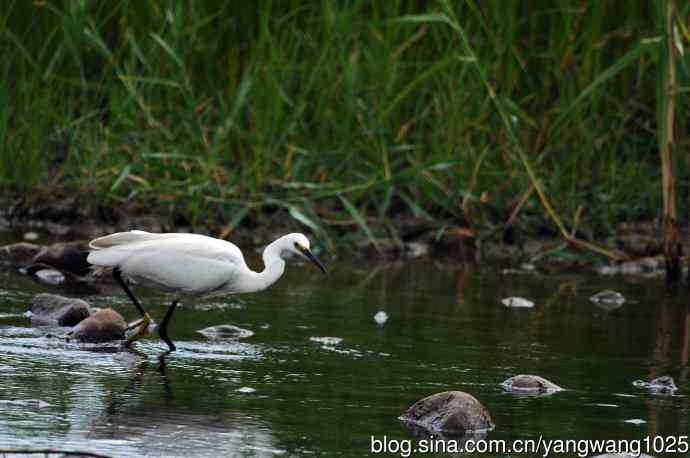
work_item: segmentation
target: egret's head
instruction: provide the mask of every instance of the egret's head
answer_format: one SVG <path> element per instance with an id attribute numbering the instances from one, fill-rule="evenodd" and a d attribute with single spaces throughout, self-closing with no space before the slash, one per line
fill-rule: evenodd
<path id="1" fill-rule="evenodd" d="M 313 254 L 310 250 L 310 243 L 308 239 L 304 234 L 298 233 L 293 233 L 286 236 L 288 243 L 288 250 L 307 259 L 317 266 L 324 274 L 326 271 L 324 267 L 321 263 Z"/>

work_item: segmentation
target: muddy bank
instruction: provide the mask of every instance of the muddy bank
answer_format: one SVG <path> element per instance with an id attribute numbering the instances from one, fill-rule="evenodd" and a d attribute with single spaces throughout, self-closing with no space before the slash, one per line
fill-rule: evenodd
<path id="1" fill-rule="evenodd" d="M 615 236 L 599 239 L 592 237 L 579 236 L 609 250 L 621 259 L 616 261 L 567 245 L 552 232 L 535 229 L 535 234 L 520 234 L 514 229 L 498 231 L 487 237 L 480 236 L 472 228 L 448 224 L 440 227 L 438 222 L 402 215 L 393 215 L 386 221 L 387 228 L 374 232 L 382 235 L 373 240 L 368 239 L 355 225 L 329 227 L 327 241 L 323 240 L 324 234 L 314 237 L 325 243 L 327 251 L 336 251 L 360 256 L 369 260 L 387 261 L 431 257 L 451 262 L 473 262 L 492 263 L 508 267 L 541 264 L 560 269 L 594 269 L 603 274 L 660 274 L 664 268 L 660 224 L 655 221 L 625 222 L 618 225 Z M 256 217 L 245 217 L 237 228 L 226 227 L 227 218 L 206 219 L 203 223 L 193 223 L 173 211 L 160 208 L 144 208 L 132 205 L 114 206 L 82 206 L 78 198 L 74 197 L 50 203 L 29 205 L 21 200 L 0 208 L 0 231 L 12 233 L 7 241 L 23 241 L 28 244 L 45 245 L 53 241 L 78 241 L 89 240 L 108 233 L 137 229 L 152 232 L 195 232 L 227 239 L 244 248 L 261 246 L 288 232 L 314 232 L 288 215 L 287 211 L 279 210 Z M 683 229 L 680 237 L 682 253 L 688 253 L 687 230 Z M 339 244 L 339 240 L 350 240 L 359 236 L 359 242 Z"/>

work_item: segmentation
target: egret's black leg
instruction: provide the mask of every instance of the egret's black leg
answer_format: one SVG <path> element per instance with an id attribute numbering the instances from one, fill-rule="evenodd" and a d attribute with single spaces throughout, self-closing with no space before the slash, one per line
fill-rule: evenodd
<path id="1" fill-rule="evenodd" d="M 175 299 L 171 304 L 164 317 L 158 329 L 159 334 L 161 339 L 165 341 L 169 348 L 169 352 L 175 351 L 177 349 L 173 343 L 169 338 L 167 334 L 167 326 L 169 321 L 173 314 L 174 310 L 177 305 L 179 300 Z"/>
<path id="2" fill-rule="evenodd" d="M 115 267 L 113 270 L 113 276 L 116 281 L 122 288 L 138 310 L 142 317 L 147 316 L 145 311 L 137 299 L 128 287 L 122 278 L 119 267 Z"/>

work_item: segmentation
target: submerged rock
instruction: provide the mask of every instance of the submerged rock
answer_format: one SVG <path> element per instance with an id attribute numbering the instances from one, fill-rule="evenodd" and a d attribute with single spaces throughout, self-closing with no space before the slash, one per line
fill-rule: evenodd
<path id="1" fill-rule="evenodd" d="M 233 325 L 225 324 L 223 325 L 213 326 L 196 331 L 209 339 L 228 338 L 241 339 L 250 337 L 254 335 L 253 331 L 235 326 Z"/>
<path id="2" fill-rule="evenodd" d="M 494 428 L 494 424 L 488 411 L 478 400 L 469 394 L 461 391 L 446 391 L 429 396 L 418 401 L 400 416 L 399 420 L 423 429 L 432 434 L 459 435 L 490 430 Z"/>
<path id="3" fill-rule="evenodd" d="M 73 326 L 90 316 L 90 311 L 89 304 L 81 299 L 71 298 L 53 294 L 43 293 L 35 295 L 32 301 L 29 310 L 32 321 L 49 324 L 56 324 L 62 326 Z"/>
<path id="4" fill-rule="evenodd" d="M 564 390 L 561 387 L 539 376 L 522 374 L 507 379 L 500 384 L 506 390 L 518 394 L 549 394 Z"/>
<path id="5" fill-rule="evenodd" d="M 633 386 L 646 389 L 655 394 L 672 394 L 678 389 L 673 378 L 669 376 L 662 376 L 652 380 L 648 382 L 641 380 L 636 380 L 633 382 Z"/>
<path id="6" fill-rule="evenodd" d="M 123 317 L 117 312 L 110 308 L 106 308 L 98 311 L 82 321 L 74 327 L 70 333 L 71 337 L 81 342 L 99 343 L 125 339 L 125 332 L 127 328 L 127 324 Z"/>
<path id="7" fill-rule="evenodd" d="M 0 262 L 4 262 L 13 265 L 26 265 L 31 263 L 36 255 L 44 248 L 42 246 L 25 242 L 18 243 L 11 244 L 0 247 Z"/>
<path id="8" fill-rule="evenodd" d="M 625 297 L 620 293 L 616 291 L 610 290 L 604 290 L 590 297 L 589 300 L 594 303 L 601 306 L 612 307 L 619 307 L 625 303 Z"/>
<path id="9" fill-rule="evenodd" d="M 508 297 L 510 298 L 505 298 L 500 301 L 505 306 L 509 308 L 530 308 L 534 307 L 535 303 L 527 299 L 520 297 Z"/>

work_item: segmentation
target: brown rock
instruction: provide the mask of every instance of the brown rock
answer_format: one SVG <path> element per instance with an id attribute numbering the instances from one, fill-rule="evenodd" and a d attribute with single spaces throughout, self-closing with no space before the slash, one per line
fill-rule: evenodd
<path id="1" fill-rule="evenodd" d="M 541 394 L 552 393 L 564 390 L 561 387 L 539 376 L 521 374 L 510 378 L 501 383 L 504 389 L 511 392 L 522 394 Z"/>
<path id="2" fill-rule="evenodd" d="M 82 342 L 97 343 L 108 342 L 116 340 L 124 340 L 127 324 L 123 317 L 117 312 L 110 308 L 106 308 L 96 312 L 76 325 L 70 333 L 71 337 Z"/>
<path id="3" fill-rule="evenodd" d="M 44 264 L 55 268 L 62 271 L 72 272 L 80 275 L 84 275 L 89 271 L 90 267 L 87 261 L 89 250 L 88 241 L 69 242 L 57 243 L 45 248 L 33 258 L 32 262 L 36 264 Z"/>
<path id="4" fill-rule="evenodd" d="M 399 419 L 414 426 L 423 428 L 431 434 L 460 435 L 490 430 L 494 428 L 494 424 L 488 411 L 476 398 L 467 393 L 459 391 L 446 391 L 429 396 L 418 401 L 399 417 Z"/>
<path id="5" fill-rule="evenodd" d="M 40 323 L 51 324 L 56 324 L 62 326 L 73 326 L 90 316 L 90 311 L 89 304 L 80 299 L 69 298 L 53 294 L 44 293 L 35 295 L 29 308 L 32 321 Z"/>

